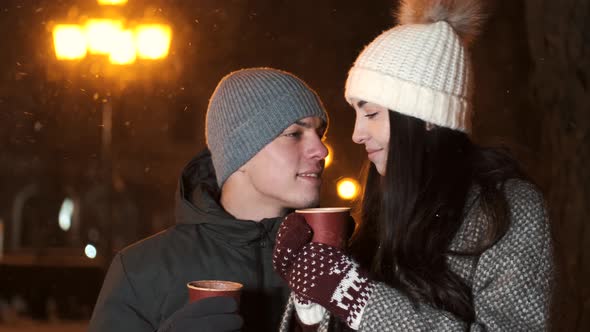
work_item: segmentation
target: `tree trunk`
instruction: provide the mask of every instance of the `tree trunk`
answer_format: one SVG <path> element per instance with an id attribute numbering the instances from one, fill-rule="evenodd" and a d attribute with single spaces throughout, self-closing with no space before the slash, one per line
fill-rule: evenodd
<path id="1" fill-rule="evenodd" d="M 545 191 L 556 241 L 556 257 L 558 264 L 558 276 L 553 308 L 554 331 L 590 331 L 590 235 L 586 221 L 590 215 L 590 172 L 588 168 L 590 157 L 590 97 L 588 89 L 590 69 L 590 6 L 587 0 L 527 0 L 525 4 L 525 15 L 530 55 L 533 66 L 529 86 L 531 105 L 541 119 L 539 137 L 538 162 L 534 170 Z"/>

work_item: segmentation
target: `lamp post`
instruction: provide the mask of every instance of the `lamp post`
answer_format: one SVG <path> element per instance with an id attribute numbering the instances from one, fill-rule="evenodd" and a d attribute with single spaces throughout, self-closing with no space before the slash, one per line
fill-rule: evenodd
<path id="1" fill-rule="evenodd" d="M 170 26 L 160 23 L 143 23 L 132 26 L 126 26 L 124 20 L 120 18 L 98 17 L 100 18 L 90 18 L 81 24 L 58 23 L 53 26 L 53 43 L 56 59 L 63 62 L 79 62 L 89 57 L 107 57 L 109 65 L 121 70 L 125 67 L 133 65 L 139 61 L 152 62 L 164 59 L 168 56 L 172 34 L 172 30 Z M 106 229 L 106 247 L 108 256 L 112 255 L 112 236 L 113 220 L 111 191 L 112 185 L 112 118 L 113 108 L 110 84 L 106 84 L 106 92 L 101 100 L 101 167 L 106 183 L 107 220 Z M 100 6 L 123 6 L 128 0 L 97 0 Z"/>

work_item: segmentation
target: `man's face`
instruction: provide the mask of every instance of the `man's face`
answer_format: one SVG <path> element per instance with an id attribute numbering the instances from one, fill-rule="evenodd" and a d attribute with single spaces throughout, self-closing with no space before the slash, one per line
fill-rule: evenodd
<path id="1" fill-rule="evenodd" d="M 258 204 L 263 204 L 265 207 L 282 210 L 295 208 L 296 209 L 317 206 L 319 202 L 321 180 L 321 176 L 324 166 L 324 159 L 328 153 L 327 149 L 322 140 L 326 128 L 323 120 L 317 117 L 308 117 L 297 121 L 286 129 L 276 138 L 261 150 L 240 169 L 246 176 L 248 185 L 252 186 L 251 190 L 244 190 L 258 197 L 250 197 Z"/>

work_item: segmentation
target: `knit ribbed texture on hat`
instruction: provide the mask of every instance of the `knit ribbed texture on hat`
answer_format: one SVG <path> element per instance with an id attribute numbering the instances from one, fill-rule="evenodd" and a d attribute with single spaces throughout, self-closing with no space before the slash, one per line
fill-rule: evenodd
<path id="1" fill-rule="evenodd" d="M 206 123 L 206 136 L 207 144 L 211 152 L 218 183 L 220 188 L 230 175 L 249 160 L 265 146 L 273 140 L 285 129 L 296 121 L 306 117 L 319 117 L 327 123 L 328 119 L 325 109 L 316 93 L 300 79 L 290 73 L 270 68 L 250 68 L 233 72 L 224 77 L 217 86 L 210 100 L 207 112 Z"/>
<path id="2" fill-rule="evenodd" d="M 382 33 L 361 52 L 350 71 L 345 88 L 345 97 L 350 104 L 354 98 L 380 105 L 394 111 L 421 119 L 427 122 L 452 129 L 469 132 L 471 127 L 470 79 L 470 63 L 464 43 L 450 25 L 445 20 L 429 24 L 411 24 L 398 26 Z"/>

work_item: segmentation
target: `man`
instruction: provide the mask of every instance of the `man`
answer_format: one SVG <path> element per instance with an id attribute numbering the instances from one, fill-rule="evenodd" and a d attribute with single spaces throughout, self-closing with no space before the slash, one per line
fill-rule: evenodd
<path id="1" fill-rule="evenodd" d="M 327 127 L 327 115 L 319 98 L 304 82 L 291 74 L 270 68 L 254 68 L 232 72 L 221 80 L 212 96 L 207 110 L 206 129 L 208 151 L 202 152 L 186 166 L 181 176 L 177 196 L 176 225 L 125 249 L 116 255 L 109 269 L 91 319 L 89 331 L 126 331 L 227 331 L 239 329 L 246 331 L 273 331 L 277 329 L 282 311 L 288 298 L 288 288 L 272 269 L 272 251 L 277 231 L 283 216 L 293 209 L 317 206 L 324 160 L 327 154 L 322 138 Z M 207 299 L 188 304 L 187 281 L 219 279 L 241 282 L 244 286 L 239 310 L 233 300 L 227 298 Z"/>

